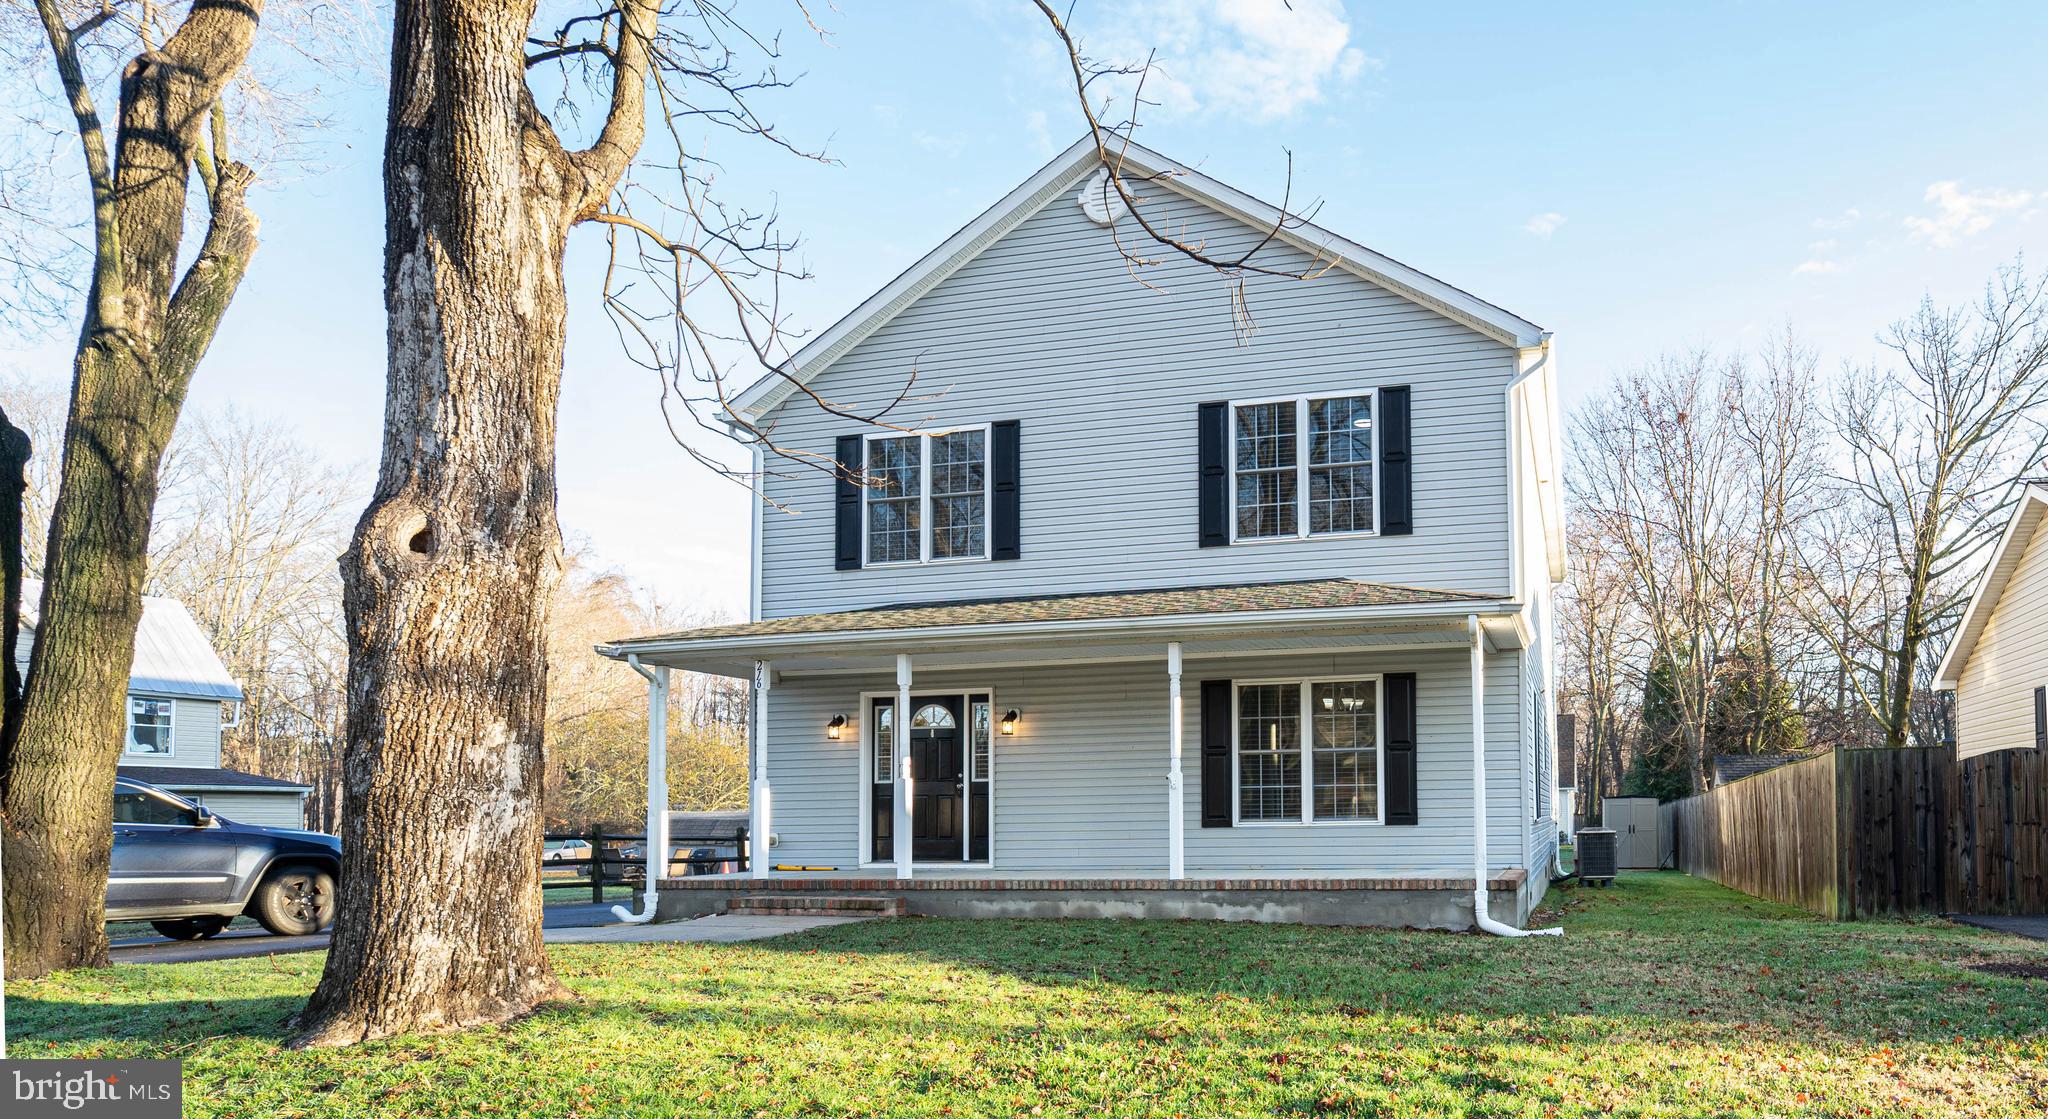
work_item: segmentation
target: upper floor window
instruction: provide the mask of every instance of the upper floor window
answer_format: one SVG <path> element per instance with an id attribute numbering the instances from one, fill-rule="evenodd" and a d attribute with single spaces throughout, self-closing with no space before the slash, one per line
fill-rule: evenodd
<path id="1" fill-rule="evenodd" d="M 984 426 L 933 434 L 871 435 L 865 442 L 865 473 L 869 481 L 864 502 L 866 564 L 877 565 L 988 558 L 989 521 L 988 478 L 988 428 Z"/>
<path id="2" fill-rule="evenodd" d="M 130 696 L 129 704 L 127 752 L 131 754 L 166 756 L 173 754 L 172 725 L 172 700 Z"/>
<path id="3" fill-rule="evenodd" d="M 1233 540 L 1243 540 L 1375 532 L 1373 395 L 1368 392 L 1354 395 L 1312 396 L 1232 404 L 1232 443 Z"/>

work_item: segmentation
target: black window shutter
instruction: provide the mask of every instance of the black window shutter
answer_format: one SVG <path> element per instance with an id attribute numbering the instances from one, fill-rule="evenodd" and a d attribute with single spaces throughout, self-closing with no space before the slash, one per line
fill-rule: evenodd
<path id="1" fill-rule="evenodd" d="M 2048 687 L 2039 687 L 2034 690 L 2035 747 L 2048 752 Z"/>
<path id="2" fill-rule="evenodd" d="M 864 468 L 862 457 L 863 438 L 858 435 L 839 436 L 836 441 L 835 567 L 840 570 L 857 569 L 862 566 L 862 487 L 860 483 Z"/>
<path id="3" fill-rule="evenodd" d="M 1229 543 L 1227 524 L 1227 402 L 1207 402 L 1199 405 L 1198 457 L 1199 461 L 1199 545 L 1203 547 L 1224 546 Z"/>
<path id="4" fill-rule="evenodd" d="M 1385 788 L 1386 802 L 1385 822 L 1389 825 L 1413 825 L 1418 824 L 1416 678 L 1414 673 L 1393 673 L 1384 677 L 1386 741 L 1384 753 L 1386 763 Z"/>
<path id="5" fill-rule="evenodd" d="M 990 431 L 991 523 L 991 559 L 996 560 L 1016 560 L 1020 557 L 1019 444 L 1019 420 L 992 422 Z"/>
<path id="6" fill-rule="evenodd" d="M 1380 421 L 1380 531 L 1388 536 L 1413 534 L 1410 402 L 1410 387 L 1405 386 L 1384 387 L 1379 390 Z"/>
<path id="7" fill-rule="evenodd" d="M 1232 827 L 1232 762 L 1231 755 L 1232 683 L 1228 680 L 1204 680 L 1200 686 L 1201 827 Z"/>

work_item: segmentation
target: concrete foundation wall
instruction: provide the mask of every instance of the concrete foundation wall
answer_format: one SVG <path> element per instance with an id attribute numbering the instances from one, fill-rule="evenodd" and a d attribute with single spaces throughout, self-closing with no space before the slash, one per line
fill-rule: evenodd
<path id="1" fill-rule="evenodd" d="M 903 898 L 908 914 L 937 917 L 1017 919 L 1052 918 L 1133 919 L 1182 919 L 1453 930 L 1470 930 L 1473 925 L 1470 889 L 1351 889 L 1221 888 L 1155 889 L 1006 887 L 1002 889 L 871 889 L 864 883 L 846 894 Z M 773 880 L 712 888 L 661 889 L 657 909 L 658 920 L 681 920 L 723 913 L 730 898 L 777 894 Z M 1494 919 L 1520 927 L 1543 890 L 1526 882 L 1515 888 L 1489 890 L 1489 912 Z"/>

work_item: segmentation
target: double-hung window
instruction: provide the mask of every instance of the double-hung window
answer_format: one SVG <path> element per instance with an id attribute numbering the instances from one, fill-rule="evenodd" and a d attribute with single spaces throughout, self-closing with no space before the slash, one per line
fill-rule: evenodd
<path id="1" fill-rule="evenodd" d="M 1232 405 L 1232 444 L 1233 540 L 1288 538 L 1376 532 L 1374 483 L 1375 445 L 1373 394 L 1369 392 L 1237 403 Z"/>
<path id="2" fill-rule="evenodd" d="M 874 435 L 867 437 L 865 451 L 866 494 L 864 502 L 866 563 L 870 566 L 988 558 L 988 429 L 986 425 L 933 434 Z"/>
<path id="3" fill-rule="evenodd" d="M 1239 823 L 1379 822 L 1381 818 L 1381 743 L 1379 678 L 1241 683 L 1235 689 L 1236 818 Z"/>
<path id="4" fill-rule="evenodd" d="M 174 754 L 172 700 L 130 696 L 129 704 L 127 753 L 135 755 L 164 756 Z"/>

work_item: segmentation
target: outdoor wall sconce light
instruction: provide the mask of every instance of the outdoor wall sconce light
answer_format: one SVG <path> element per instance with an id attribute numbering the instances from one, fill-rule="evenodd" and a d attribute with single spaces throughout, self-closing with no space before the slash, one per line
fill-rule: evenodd
<path id="1" fill-rule="evenodd" d="M 1021 718 L 1021 714 L 1018 709 L 1012 708 L 1007 711 L 1002 718 L 999 725 L 999 733 L 1004 736 L 1015 736 L 1017 725 Z"/>
<path id="2" fill-rule="evenodd" d="M 827 723 L 826 732 L 828 740 L 837 741 L 841 739 L 843 731 L 848 722 L 847 716 L 843 714 L 837 714 Z"/>

